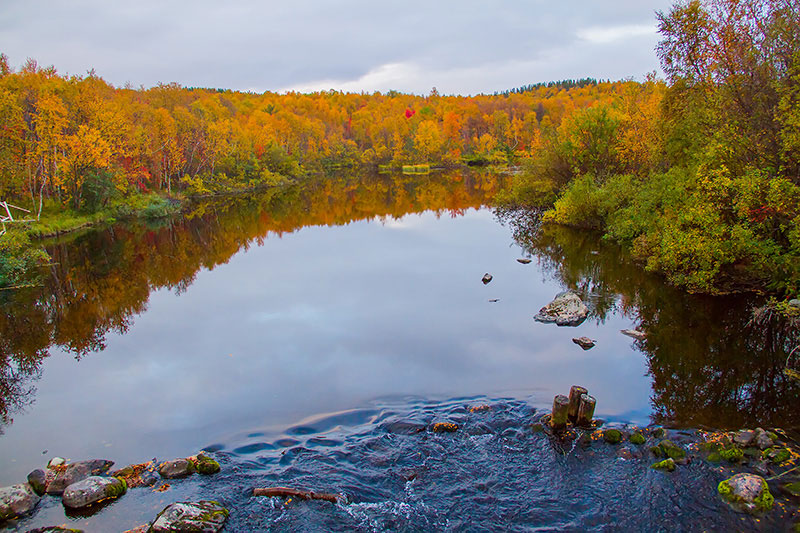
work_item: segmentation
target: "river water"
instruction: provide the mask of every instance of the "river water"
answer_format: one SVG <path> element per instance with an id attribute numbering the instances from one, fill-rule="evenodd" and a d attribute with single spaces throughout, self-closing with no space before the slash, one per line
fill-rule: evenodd
<path id="1" fill-rule="evenodd" d="M 40 287 L 1 294 L 0 329 L 2 336 L 0 486 L 15 484 L 55 455 L 75 460 L 105 458 L 124 464 L 184 457 L 205 448 L 224 465 L 220 475 L 177 482 L 164 494 L 137 489 L 90 517 L 67 517 L 56 498 L 45 499 L 35 515 L 10 525 L 20 529 L 65 523 L 91 531 L 120 531 L 147 522 L 169 502 L 201 497 L 220 500 L 233 510 L 226 530 L 520 530 L 784 528 L 797 508 L 789 506 L 758 522 L 729 510 L 716 495 L 716 485 L 730 469 L 695 463 L 670 477 L 647 468 L 652 460 L 634 449 L 632 458 L 608 447 L 562 448 L 528 426 L 574 384 L 584 385 L 598 400 L 596 415 L 611 425 L 664 425 L 689 440 L 695 428 L 799 427 L 800 411 L 788 399 L 800 395 L 800 387 L 781 372 L 787 344 L 778 333 L 748 325 L 754 297 L 701 297 L 672 289 L 631 261 L 622 250 L 590 233 L 538 225 L 534 217 L 500 213 L 489 206 L 506 179 L 492 174 L 452 173 L 417 176 L 322 177 L 309 185 L 189 205 L 184 218 L 118 225 L 46 244 L 54 260 Z M 590 319 L 574 328 L 535 323 L 532 316 L 558 292 L 574 288 L 591 307 Z M 252 486 L 291 485 L 343 492 L 350 502 L 331 510 L 325 502 L 287 505 L 247 496 Z M 454 434 L 431 434 L 423 428 L 436 421 L 454 421 L 462 428 Z M 597 346 L 585 352 L 570 340 L 580 335 L 597 340 Z M 648 334 L 638 342 L 619 332 L 636 326 Z"/>

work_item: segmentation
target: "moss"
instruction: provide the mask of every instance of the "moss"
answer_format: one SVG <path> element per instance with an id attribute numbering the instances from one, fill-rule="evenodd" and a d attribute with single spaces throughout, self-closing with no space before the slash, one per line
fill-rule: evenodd
<path id="1" fill-rule="evenodd" d="M 636 432 L 631 435 L 630 439 L 629 439 L 631 443 L 637 445 L 641 445 L 645 443 L 646 441 L 645 437 L 640 432 Z"/>
<path id="2" fill-rule="evenodd" d="M 675 471 L 676 465 L 672 458 L 668 458 L 664 460 L 653 464 L 649 467 L 653 469 L 666 470 L 670 472 Z"/>
<path id="3" fill-rule="evenodd" d="M 718 452 L 713 452 L 708 455 L 707 459 L 709 462 L 713 462 L 715 463 L 719 462 L 723 459 L 722 458 Z"/>
<path id="4" fill-rule="evenodd" d="M 661 457 L 663 455 L 662 452 L 661 448 L 657 446 L 652 446 L 651 448 L 650 446 L 650 451 L 653 455 L 657 457 Z"/>
<path id="5" fill-rule="evenodd" d="M 757 448 L 751 447 L 750 447 L 743 449 L 743 451 L 744 456 L 751 458 L 760 458 L 762 454 L 761 450 Z"/>
<path id="6" fill-rule="evenodd" d="M 774 442 L 778 441 L 779 438 L 777 434 L 771 431 L 768 431 L 767 434 L 770 439 Z"/>
<path id="7" fill-rule="evenodd" d="M 608 429 L 603 432 L 603 439 L 607 442 L 613 444 L 617 444 L 621 442 L 623 437 L 621 431 L 614 429 Z"/>
<path id="8" fill-rule="evenodd" d="M 795 482 L 791 483 L 788 483 L 782 486 L 782 490 L 791 496 L 796 498 L 800 498 L 800 482 Z"/>
<path id="9" fill-rule="evenodd" d="M 719 453 L 720 457 L 725 460 L 732 463 L 740 461 L 744 456 L 744 452 L 739 448 L 734 446 L 730 446 L 720 450 Z"/>
<path id="10" fill-rule="evenodd" d="M 536 423 L 531 425 L 531 431 L 534 433 L 539 433 L 544 431 L 544 425 L 540 423 Z"/>
<path id="11" fill-rule="evenodd" d="M 112 478 L 120 482 L 109 485 L 106 489 L 106 493 L 107 497 L 112 498 L 116 498 L 123 495 L 127 492 L 127 483 L 125 479 L 120 477 Z"/>

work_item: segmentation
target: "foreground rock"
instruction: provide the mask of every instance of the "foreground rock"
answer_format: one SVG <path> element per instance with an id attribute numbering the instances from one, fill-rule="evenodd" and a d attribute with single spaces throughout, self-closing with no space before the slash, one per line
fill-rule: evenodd
<path id="1" fill-rule="evenodd" d="M 36 469 L 28 474 L 27 478 L 28 482 L 37 495 L 41 496 L 45 494 L 46 490 L 47 480 L 47 475 L 44 471 L 40 469 Z"/>
<path id="2" fill-rule="evenodd" d="M 772 507 L 774 499 L 770 493 L 765 479 L 757 475 L 746 473 L 739 473 L 730 478 L 719 483 L 718 490 L 723 499 L 736 509 L 751 513 L 756 513 L 769 511 Z"/>
<path id="3" fill-rule="evenodd" d="M 186 477 L 196 472 L 205 475 L 215 474 L 221 470 L 218 462 L 203 454 L 199 454 L 188 458 L 176 459 L 162 463 L 158 468 L 158 473 L 163 477 L 168 479 Z"/>
<path id="4" fill-rule="evenodd" d="M 588 315 L 588 308 L 577 294 L 571 291 L 566 291 L 560 293 L 555 296 L 554 300 L 544 307 L 535 315 L 534 320 L 545 323 L 555 323 L 559 326 L 578 326 L 584 321 Z"/>
<path id="5" fill-rule="evenodd" d="M 147 531 L 155 533 L 181 531 L 187 531 L 209 533 L 216 533 L 222 528 L 229 514 L 228 510 L 215 501 L 201 501 L 199 502 L 181 502 L 172 504 L 161 511 L 154 522 Z"/>
<path id="6" fill-rule="evenodd" d="M 91 476 L 83 480 L 69 485 L 65 490 L 62 497 L 62 502 L 64 506 L 72 509 L 77 509 L 84 508 L 108 499 L 114 499 L 124 494 L 127 490 L 127 486 L 124 480 L 111 477 Z"/>
<path id="7" fill-rule="evenodd" d="M 27 513 L 33 510 L 41 499 L 31 487 L 28 483 L 22 483 L 13 486 L 0 488 L 0 521 L 4 521 Z"/>
<path id="8" fill-rule="evenodd" d="M 52 468 L 50 474 L 54 477 L 47 484 L 46 492 L 49 494 L 62 494 L 67 486 L 90 477 L 106 473 L 115 462 L 107 460 L 95 459 L 96 460 L 83 461 L 69 464 L 65 467 L 61 465 Z"/>
<path id="9" fill-rule="evenodd" d="M 588 350 L 595 346 L 595 341 L 587 337 L 578 337 L 571 340 L 576 344 L 580 346 L 584 350 Z"/>

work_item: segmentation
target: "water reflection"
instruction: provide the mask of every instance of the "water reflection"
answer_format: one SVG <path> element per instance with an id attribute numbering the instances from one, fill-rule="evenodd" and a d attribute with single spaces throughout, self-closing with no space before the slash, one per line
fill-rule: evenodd
<path id="1" fill-rule="evenodd" d="M 564 286 L 575 290 L 592 303 L 592 315 L 600 324 L 616 313 L 629 316 L 648 337 L 634 344 L 647 357 L 648 373 L 652 379 L 652 417 L 654 422 L 681 427 L 707 426 L 717 428 L 736 428 L 751 425 L 797 426 L 800 422 L 800 412 L 792 401 L 800 395 L 800 384 L 786 375 L 783 370 L 789 351 L 800 342 L 797 331 L 787 331 L 775 324 L 753 324 L 752 309 L 761 299 L 753 296 L 712 297 L 688 294 L 664 284 L 660 277 L 645 272 L 622 248 L 601 239 L 600 235 L 552 225 L 541 226 L 533 213 L 501 213 L 501 218 L 509 220 L 515 240 L 540 262 L 541 267 L 553 276 Z"/>

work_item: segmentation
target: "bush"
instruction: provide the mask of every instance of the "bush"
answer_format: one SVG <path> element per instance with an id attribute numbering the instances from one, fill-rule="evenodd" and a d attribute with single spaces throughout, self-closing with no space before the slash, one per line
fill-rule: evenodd
<path id="1" fill-rule="evenodd" d="M 0 237 L 0 286 L 5 287 L 22 285 L 35 282 L 39 275 L 39 267 L 48 262 L 50 258 L 44 250 L 34 247 L 26 233 L 15 229 L 10 229 Z"/>

